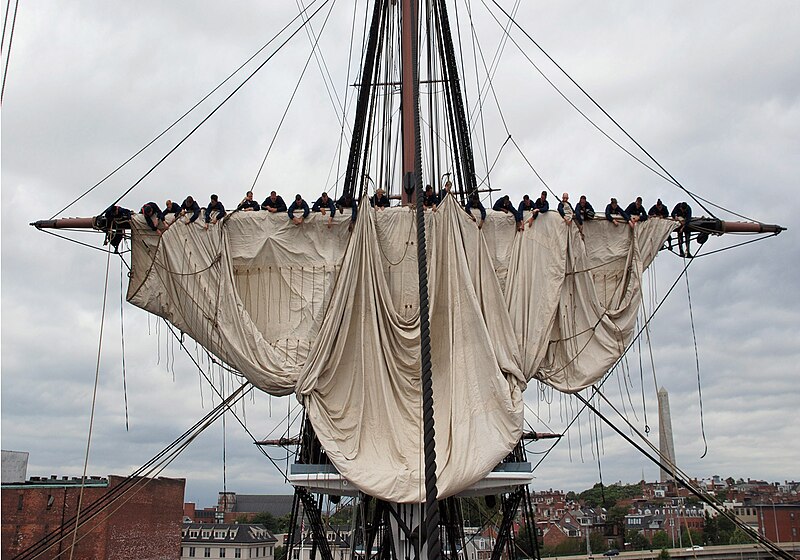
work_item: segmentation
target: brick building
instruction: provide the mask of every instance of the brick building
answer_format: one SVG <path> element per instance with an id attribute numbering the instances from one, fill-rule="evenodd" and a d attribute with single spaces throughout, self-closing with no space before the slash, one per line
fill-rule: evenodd
<path id="1" fill-rule="evenodd" d="M 800 503 L 790 504 L 771 503 L 769 504 L 761 504 L 753 506 L 757 521 L 757 526 L 760 533 L 774 542 L 797 542 L 800 538 Z"/>
<path id="2" fill-rule="evenodd" d="M 124 476 L 88 477 L 84 485 L 81 519 L 89 521 L 78 530 L 73 559 L 136 558 L 142 560 L 178 559 L 180 554 L 182 508 L 185 480 L 165 478 L 137 478 L 132 485 Z M 0 554 L 3 558 L 11 558 L 40 543 L 49 535 L 47 552 L 39 557 L 43 560 L 55 558 L 62 552 L 68 551 L 73 541 L 73 533 L 67 522 L 76 515 L 82 479 L 53 476 L 49 478 L 32 477 L 28 482 L 2 484 L 2 542 Z M 101 514 L 89 520 L 92 511 L 100 504 L 114 496 L 120 496 Z"/>

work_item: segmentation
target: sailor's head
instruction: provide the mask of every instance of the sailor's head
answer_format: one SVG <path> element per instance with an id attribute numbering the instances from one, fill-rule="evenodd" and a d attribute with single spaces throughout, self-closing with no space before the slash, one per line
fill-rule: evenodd
<path id="1" fill-rule="evenodd" d="M 210 197 L 210 198 L 212 205 L 215 205 L 218 201 L 218 195 L 214 194 L 213 193 Z"/>
<path id="2" fill-rule="evenodd" d="M 252 201 L 253 199 L 253 192 L 251 191 L 247 191 L 246 195 L 246 199 L 249 201 Z"/>
<path id="3" fill-rule="evenodd" d="M 635 202 L 637 206 L 641 206 L 642 202 L 643 202 L 642 197 L 637 197 Z"/>
<path id="4" fill-rule="evenodd" d="M 169 210 L 172 205 L 172 201 L 169 199 L 167 199 L 165 203 L 167 210 Z"/>
<path id="5" fill-rule="evenodd" d="M 376 196 L 379 198 L 383 197 L 384 193 L 384 191 L 382 188 L 378 188 L 376 191 Z"/>
<path id="6" fill-rule="evenodd" d="M 579 199 L 579 201 L 581 204 L 586 203 L 587 200 L 586 195 L 581 195 Z"/>
<path id="7" fill-rule="evenodd" d="M 617 199 L 612 197 L 610 200 L 611 206 L 616 206 L 617 204 Z"/>
<path id="8" fill-rule="evenodd" d="M 657 198 L 656 206 L 659 207 L 663 206 L 663 204 L 660 198 L 658 200 Z"/>
<path id="9" fill-rule="evenodd" d="M 504 195 L 501 200 L 503 200 L 504 203 L 508 203 L 510 199 L 509 200 L 509 195 Z"/>
<path id="10" fill-rule="evenodd" d="M 528 196 L 527 194 L 523 196 L 523 201 L 527 203 L 530 199 L 529 194 Z"/>
<path id="11" fill-rule="evenodd" d="M 188 206 L 192 206 L 194 204 L 194 200 L 192 196 L 187 196 L 185 200 L 185 204 Z"/>
<path id="12" fill-rule="evenodd" d="M 563 202 L 567 202 L 569 200 L 569 196 L 567 192 L 563 192 L 565 193 L 562 193 L 562 200 Z"/>
<path id="13" fill-rule="evenodd" d="M 426 187 L 426 194 L 429 194 L 433 192 L 433 189 L 431 185 L 429 183 Z"/>
<path id="14" fill-rule="evenodd" d="M 328 198 L 328 193 L 326 192 L 322 192 L 321 197 L 321 199 L 325 202 L 327 202 Z"/>
<path id="15" fill-rule="evenodd" d="M 146 204 L 142 209 L 143 214 L 148 217 L 152 216 L 153 214 L 153 209 L 151 205 L 150 204 Z"/>
<path id="16" fill-rule="evenodd" d="M 300 193 L 296 194 L 295 201 L 298 203 L 302 202 L 302 197 Z"/>
<path id="17" fill-rule="evenodd" d="M 276 191 L 272 190 L 270 194 L 270 198 L 273 202 L 277 199 L 277 195 Z"/>
<path id="18" fill-rule="evenodd" d="M 541 200 L 545 200 L 547 196 L 547 192 L 546 191 L 542 191 L 541 194 Z"/>

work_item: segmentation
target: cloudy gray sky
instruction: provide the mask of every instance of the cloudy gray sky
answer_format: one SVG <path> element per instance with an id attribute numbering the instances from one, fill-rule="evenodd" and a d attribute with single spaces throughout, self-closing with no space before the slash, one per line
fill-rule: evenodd
<path id="1" fill-rule="evenodd" d="M 693 343 L 685 283 L 681 282 L 656 316 L 651 333 L 658 383 L 670 391 L 678 463 L 690 474 L 797 480 L 800 450 L 797 444 L 800 304 L 796 296 L 800 266 L 793 198 L 800 173 L 800 9 L 795 1 L 642 3 L 634 2 L 523 2 L 518 22 L 685 186 L 711 201 L 761 221 L 786 225 L 791 229 L 776 238 L 699 259 L 688 269 L 701 373 L 707 454 L 704 458 Z M 50 216 L 121 163 L 208 92 L 298 13 L 295 3 L 183 1 L 40 3 L 20 4 L 2 112 L 2 449 L 30 451 L 29 475 L 81 475 L 85 450 L 102 308 L 106 254 L 37 232 L 26 223 Z M 216 398 L 161 323 L 120 300 L 120 263 L 112 258 L 96 415 L 89 465 L 90 475 L 127 474 L 149 459 L 212 408 Z M 671 206 L 684 196 L 611 144 L 560 98 L 511 42 L 503 52 L 494 81 L 498 99 L 513 138 L 555 192 L 586 193 L 599 207 L 612 194 L 627 202 L 640 193 L 648 205 L 660 196 Z M 213 191 L 229 204 L 250 187 L 310 50 L 309 39 L 301 33 L 182 147 L 122 201 L 130 207 L 192 193 L 202 201 Z M 270 190 L 311 195 L 329 186 L 340 126 L 316 66 L 311 65 L 255 189 L 259 200 Z M 584 489 L 600 479 L 588 415 L 538 467 L 536 488 Z M 217 422 L 162 474 L 187 478 L 186 499 L 210 506 L 223 486 L 223 428 Z M 242 428 L 229 416 L 225 430 L 227 489 L 243 493 L 289 492 L 278 470 L 257 451 Z M 653 373 L 632 352 L 625 372 L 616 372 L 604 390 L 638 428 L 658 432 Z M 95 215 L 137 180 L 216 104 L 212 102 L 65 214 Z M 357 75 L 347 64 L 353 4 L 338 0 L 319 43 L 340 96 Z M 658 470 L 605 427 L 598 445 L 604 483 L 656 478 Z M 257 394 L 237 410 L 257 438 L 281 434 L 296 400 Z M 528 420 L 539 431 L 561 431 L 578 406 L 572 400 L 530 387 Z M 491 183 L 517 199 L 542 188 L 511 144 L 502 150 Z M 569 85 L 517 29 L 512 36 L 552 80 L 627 148 L 632 146 Z M 469 3 L 486 56 L 494 52 L 502 35 L 481 1 L 458 4 L 465 38 Z M 683 264 L 671 254 L 661 254 L 648 277 L 648 308 L 664 296 Z M 486 103 L 487 152 L 492 160 L 506 138 L 494 103 Z M 125 427 L 120 316 L 124 312 L 129 431 Z M 741 238 L 710 240 L 707 251 L 741 242 Z M 75 234 L 75 238 L 98 246 L 99 236 Z M 356 32 L 363 26 L 363 3 L 358 2 Z M 547 445 L 530 446 L 535 461 Z M 272 451 L 277 463 L 286 466 L 286 456 Z"/>

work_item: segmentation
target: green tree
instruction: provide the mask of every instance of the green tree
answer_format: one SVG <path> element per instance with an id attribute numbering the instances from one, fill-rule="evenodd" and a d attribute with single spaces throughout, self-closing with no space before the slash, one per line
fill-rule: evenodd
<path id="1" fill-rule="evenodd" d="M 703 540 L 703 535 L 698 531 L 694 529 L 689 529 L 683 528 L 681 532 L 681 540 L 686 546 L 702 544 Z"/>
<path id="2" fill-rule="evenodd" d="M 614 529 L 613 534 L 621 536 L 625 534 L 625 516 L 628 515 L 628 508 L 623 506 L 615 505 L 608 512 L 606 520 Z"/>
<path id="3" fill-rule="evenodd" d="M 642 550 L 649 549 L 651 546 L 650 542 L 641 532 L 635 531 L 629 531 L 626 537 L 626 542 L 630 543 L 630 547 L 634 550 Z"/>
<path id="4" fill-rule="evenodd" d="M 712 517 L 707 510 L 704 516 L 704 528 L 703 533 L 706 543 L 710 545 L 714 545 L 719 544 L 719 528 L 716 517 Z"/>
<path id="5" fill-rule="evenodd" d="M 666 532 L 662 530 L 657 532 L 653 535 L 652 542 L 652 546 L 655 548 L 665 548 L 669 546 L 671 542 Z"/>
<path id="6" fill-rule="evenodd" d="M 658 560 L 670 560 L 671 557 L 666 547 L 662 548 L 658 558 L 660 559 Z"/>
<path id="7" fill-rule="evenodd" d="M 605 539 L 601 533 L 596 531 L 594 532 L 590 532 L 589 537 L 591 551 L 594 553 L 600 553 L 604 551 L 606 547 L 606 543 Z"/>
<path id="8" fill-rule="evenodd" d="M 638 497 L 642 495 L 641 485 L 637 483 L 629 485 L 619 484 L 615 484 L 607 486 L 597 483 L 592 488 L 580 493 L 578 497 L 586 505 L 592 507 L 601 507 L 612 508 L 618 501 L 622 499 Z"/>
<path id="9" fill-rule="evenodd" d="M 286 560 L 286 553 L 287 555 L 286 547 L 279 545 L 277 545 L 274 550 L 274 560 Z"/>
<path id="10" fill-rule="evenodd" d="M 749 544 L 755 541 L 744 531 L 740 528 L 738 526 L 732 533 L 728 543 L 732 545 L 741 544 Z"/>

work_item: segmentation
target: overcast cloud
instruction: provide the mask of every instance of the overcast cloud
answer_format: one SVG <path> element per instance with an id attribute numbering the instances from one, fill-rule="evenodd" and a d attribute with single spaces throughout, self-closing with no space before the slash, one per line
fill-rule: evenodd
<path id="1" fill-rule="evenodd" d="M 796 1 L 619 2 L 523 1 L 517 21 L 686 187 L 717 204 L 761 221 L 789 226 L 779 237 L 696 260 L 689 270 L 708 452 L 705 458 L 686 285 L 682 280 L 652 322 L 651 336 L 658 383 L 669 390 L 678 465 L 695 477 L 718 475 L 779 480 L 800 478 L 800 448 L 797 444 L 800 304 L 797 297 L 800 264 L 794 202 L 800 169 L 800 10 Z M 210 90 L 298 13 L 293 2 L 148 1 L 41 2 L 20 4 L 2 114 L 2 448 L 30 452 L 29 476 L 82 474 L 102 307 L 106 254 L 35 231 L 27 222 L 50 217 L 141 147 Z M 112 258 L 96 413 L 88 474 L 127 474 L 149 459 L 211 409 L 218 400 L 158 320 L 124 303 L 129 427 L 126 431 L 120 336 L 120 263 Z M 510 134 L 555 193 L 587 194 L 597 209 L 612 195 L 626 202 L 641 194 L 649 207 L 659 196 L 670 206 L 686 197 L 605 139 L 555 93 L 512 43 L 507 43 L 493 82 Z M 250 187 L 311 47 L 302 32 L 184 145 L 121 202 L 134 209 L 148 201 L 181 200 L 190 193 L 203 202 L 212 191 L 233 206 Z M 313 62 L 254 190 L 261 201 L 273 187 L 285 196 L 331 189 L 340 122 Z M 535 488 L 584 489 L 599 480 L 594 432 L 587 415 L 538 467 Z M 211 506 L 223 487 L 223 429 L 217 421 L 162 474 L 187 478 L 186 499 Z M 279 471 L 260 454 L 239 424 L 229 415 L 226 426 L 226 488 L 241 493 L 289 493 Z M 642 371 L 636 350 L 603 388 L 639 430 L 649 426 L 654 444 L 658 428 L 653 375 L 645 344 Z M 134 182 L 202 118 L 194 115 L 64 215 L 95 216 Z M 346 76 L 353 4 L 337 2 L 319 44 L 340 96 L 357 77 L 356 63 Z M 598 427 L 603 482 L 655 480 L 658 469 L 608 429 Z M 236 410 L 257 438 L 282 435 L 296 400 L 255 394 Z M 576 401 L 531 386 L 525 396 L 531 408 L 525 417 L 537 431 L 562 431 L 578 407 Z M 501 152 L 491 183 L 517 199 L 543 188 L 510 143 Z M 636 149 L 586 102 L 517 29 L 512 36 L 547 74 L 623 146 Z M 648 274 L 648 310 L 665 295 L 684 263 L 664 252 Z M 484 54 L 490 61 L 502 34 L 480 1 L 470 1 Z M 486 103 L 486 155 L 493 160 L 507 136 L 491 98 Z M 711 239 L 704 251 L 720 249 L 743 239 Z M 466 4 L 458 2 L 463 37 L 468 37 Z M 540 443 L 528 446 L 535 462 L 548 445 Z M 476 102 L 474 74 L 467 75 L 470 103 Z M 72 236 L 96 246 L 102 241 L 96 234 Z M 355 28 L 360 37 L 364 2 L 359 2 Z M 221 98 L 217 94 L 198 114 L 206 115 Z M 281 451 L 270 451 L 280 467 L 287 465 Z M 480 146 L 478 171 L 485 174 L 486 163 Z M 319 30 L 328 8 L 314 22 Z"/>

